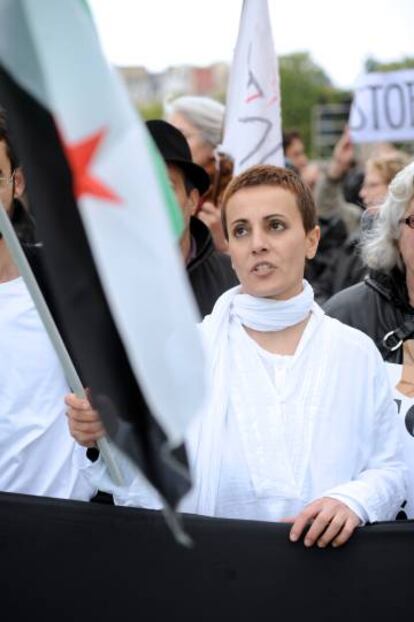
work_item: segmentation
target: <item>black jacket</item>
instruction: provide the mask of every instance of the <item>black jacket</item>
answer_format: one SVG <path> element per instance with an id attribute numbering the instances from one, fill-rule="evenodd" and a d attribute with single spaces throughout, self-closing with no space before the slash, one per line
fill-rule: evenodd
<path id="1" fill-rule="evenodd" d="M 373 339 L 385 360 L 394 363 L 402 364 L 402 347 L 392 351 L 384 345 L 383 340 L 387 334 L 399 328 L 408 320 L 412 320 L 413 327 L 411 333 L 406 334 L 405 339 L 414 337 L 414 308 L 410 307 L 404 274 L 396 268 L 389 274 L 379 273 L 372 273 L 363 282 L 346 289 L 333 296 L 325 305 L 325 310 L 327 314 L 338 319 L 348 325 L 361 330 Z M 388 345 L 395 345 L 400 340 L 389 337 Z"/>
<path id="2" fill-rule="evenodd" d="M 361 282 L 368 271 L 363 264 L 359 251 L 360 239 L 360 231 L 358 230 L 349 235 L 339 252 L 337 257 L 337 261 L 334 267 L 332 277 L 332 296 L 337 293 L 351 286 Z"/>
<path id="3" fill-rule="evenodd" d="M 196 218 L 192 218 L 190 224 L 190 232 L 196 246 L 196 255 L 187 266 L 187 271 L 193 292 L 199 308 L 201 316 L 203 317 L 211 312 L 216 301 L 221 294 L 239 283 L 231 265 L 230 257 L 215 250 L 212 238 L 208 228 L 203 222 Z"/>
<path id="4" fill-rule="evenodd" d="M 345 225 L 342 219 L 336 216 L 328 218 L 320 217 L 319 224 L 321 231 L 321 237 L 317 253 L 314 259 L 307 263 L 305 273 L 305 277 L 313 287 L 315 298 L 319 304 L 323 303 L 333 295 L 333 281 L 335 277 L 335 270 L 342 247 L 347 238 L 347 233 Z"/>

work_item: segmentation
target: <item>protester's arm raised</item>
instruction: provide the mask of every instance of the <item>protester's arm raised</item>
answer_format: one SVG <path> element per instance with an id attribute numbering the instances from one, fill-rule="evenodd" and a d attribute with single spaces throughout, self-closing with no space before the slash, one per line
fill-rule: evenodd
<path id="1" fill-rule="evenodd" d="M 345 128 L 341 137 L 335 146 L 332 158 L 328 166 L 328 176 L 332 179 L 339 179 L 343 177 L 351 167 L 354 161 L 355 152 L 350 133 L 348 128 Z"/>
<path id="2" fill-rule="evenodd" d="M 212 235 L 216 249 L 221 252 L 228 253 L 228 244 L 225 238 L 221 218 L 221 211 L 219 207 L 210 201 L 204 201 L 197 215 L 200 220 L 208 227 Z"/>
<path id="3" fill-rule="evenodd" d="M 97 411 L 93 410 L 88 400 L 80 398 L 73 394 L 70 394 L 65 397 L 65 403 L 69 408 L 66 414 L 68 418 L 69 429 L 71 434 L 80 445 L 86 447 L 93 447 L 99 439 L 105 436 L 106 432 L 101 420 Z"/>

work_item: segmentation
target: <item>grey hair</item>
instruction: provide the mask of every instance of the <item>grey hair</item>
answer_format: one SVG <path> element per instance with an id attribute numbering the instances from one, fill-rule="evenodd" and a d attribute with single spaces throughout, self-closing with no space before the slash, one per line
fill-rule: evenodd
<path id="1" fill-rule="evenodd" d="M 414 162 L 411 162 L 394 177 L 389 186 L 387 197 L 379 209 L 379 213 L 372 231 L 365 236 L 361 246 L 361 253 L 363 261 L 370 269 L 388 272 L 397 266 L 401 269 L 404 267 L 398 246 L 398 241 L 400 237 L 400 221 L 404 216 L 414 195 Z"/>
<path id="2" fill-rule="evenodd" d="M 216 100 L 207 97 L 197 96 L 182 96 L 173 100 L 165 102 L 164 108 L 167 118 L 176 113 L 183 115 L 191 124 L 195 126 L 202 136 L 205 141 L 215 148 L 221 143 L 224 122 L 225 106 Z"/>

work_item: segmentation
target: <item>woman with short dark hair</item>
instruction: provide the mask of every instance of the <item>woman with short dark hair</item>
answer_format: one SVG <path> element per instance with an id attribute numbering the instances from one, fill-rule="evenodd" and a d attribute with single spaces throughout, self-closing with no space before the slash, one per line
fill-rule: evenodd
<path id="1" fill-rule="evenodd" d="M 346 542 L 358 524 L 393 518 L 405 496 L 404 468 L 398 454 L 398 433 L 395 420 L 395 408 L 382 361 L 372 341 L 364 335 L 328 317 L 314 301 L 313 290 L 303 277 L 306 262 L 315 256 L 319 238 L 315 207 L 310 191 L 296 174 L 289 170 L 270 166 L 256 166 L 233 179 L 223 196 L 223 222 L 228 241 L 231 260 L 241 284 L 224 293 L 200 326 L 207 353 L 211 392 L 205 408 L 198 416 L 189 432 L 187 442 L 194 482 L 193 489 L 180 506 L 180 510 L 204 515 L 270 521 L 289 519 L 293 524 L 289 535 L 294 542 L 301 537 L 307 525 L 312 523 L 305 536 L 305 545 L 338 546 Z M 117 503 L 159 508 L 160 502 L 131 464 L 124 460 L 126 487 L 116 489 L 108 480 L 104 465 L 94 464 L 89 471 L 99 488 L 113 492 Z M 71 434 L 83 445 L 94 443 L 104 431 L 96 414 L 81 400 L 69 396 Z"/>

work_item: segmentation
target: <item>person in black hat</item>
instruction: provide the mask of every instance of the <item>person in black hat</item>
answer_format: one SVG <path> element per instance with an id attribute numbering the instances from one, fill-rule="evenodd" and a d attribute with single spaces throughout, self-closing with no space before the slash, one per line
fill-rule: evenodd
<path id="1" fill-rule="evenodd" d="M 148 129 L 166 164 L 169 177 L 184 219 L 184 229 L 180 242 L 181 253 L 186 264 L 187 271 L 193 291 L 202 317 L 212 312 L 215 301 L 222 293 L 239 282 L 232 268 L 229 257 L 215 250 L 212 238 L 209 230 L 205 224 L 194 216 L 200 197 L 209 189 L 210 179 L 204 169 L 193 162 L 189 146 L 185 137 L 177 128 L 162 120 L 151 120 L 146 123 Z"/>

